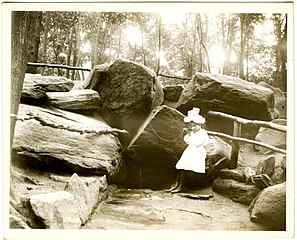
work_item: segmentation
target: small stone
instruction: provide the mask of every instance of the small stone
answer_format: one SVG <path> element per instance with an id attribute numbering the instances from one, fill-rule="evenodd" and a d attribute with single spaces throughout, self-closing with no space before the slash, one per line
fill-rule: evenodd
<path id="1" fill-rule="evenodd" d="M 231 179 L 235 180 L 239 182 L 244 182 L 245 180 L 243 173 L 241 169 L 221 169 L 219 173 L 219 177 L 225 179 Z"/>
<path id="2" fill-rule="evenodd" d="M 101 193 L 100 189 L 105 191 L 107 187 L 106 176 L 102 177 L 99 179 L 94 177 L 80 178 L 76 173 L 71 176 L 65 187 L 65 191 L 67 191 L 73 194 L 77 203 L 79 211 L 79 216 L 81 220 L 82 224 L 84 224 L 88 221 L 91 216 L 93 212 L 98 206 L 103 197 Z"/>
<path id="3" fill-rule="evenodd" d="M 232 199 L 233 201 L 245 204 L 245 205 L 249 205 L 261 190 L 256 187 L 256 186 L 243 183 L 230 179 L 224 179 L 219 178 L 215 179 L 212 185 L 213 190 L 227 197 Z"/>
<path id="4" fill-rule="evenodd" d="M 266 174 L 270 177 L 272 177 L 274 173 L 275 169 L 275 156 L 272 155 L 265 159 L 261 159 L 257 167 L 256 174 Z"/>

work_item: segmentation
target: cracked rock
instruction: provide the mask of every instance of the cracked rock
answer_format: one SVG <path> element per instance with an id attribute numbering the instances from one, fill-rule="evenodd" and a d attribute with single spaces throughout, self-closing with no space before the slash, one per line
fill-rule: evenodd
<path id="1" fill-rule="evenodd" d="M 106 175 L 110 180 L 115 178 L 122 163 L 122 149 L 118 138 L 112 133 L 112 129 L 102 121 L 96 120 L 77 114 L 57 109 L 44 108 L 20 104 L 19 115 L 26 119 L 23 121 L 17 121 L 13 146 L 13 160 L 15 164 L 20 165 L 24 164 L 49 171 L 71 173 L 86 173 L 91 174 Z"/>

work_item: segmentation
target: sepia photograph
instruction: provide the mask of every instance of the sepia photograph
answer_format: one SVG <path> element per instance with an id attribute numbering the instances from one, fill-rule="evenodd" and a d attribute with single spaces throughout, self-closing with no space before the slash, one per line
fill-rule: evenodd
<path id="1" fill-rule="evenodd" d="M 90 239 L 148 237 L 158 238 L 245 237 L 294 237 L 294 166 L 294 105 L 293 2 L 231 2 L 227 3 L 211 2 L 111 2 L 65 3 L 2 3 L 2 139 L 3 209 L 3 239 Z"/>

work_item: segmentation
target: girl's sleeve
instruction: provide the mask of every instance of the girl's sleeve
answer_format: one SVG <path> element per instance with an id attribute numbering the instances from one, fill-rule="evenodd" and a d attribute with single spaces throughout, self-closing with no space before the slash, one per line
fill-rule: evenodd
<path id="1" fill-rule="evenodd" d="M 184 139 L 185 143 L 189 145 L 189 134 L 186 134 L 184 137 Z"/>
<path id="2" fill-rule="evenodd" d="M 205 145 L 208 140 L 208 136 L 207 132 L 203 129 L 199 130 L 193 139 L 193 145 L 198 146 Z"/>

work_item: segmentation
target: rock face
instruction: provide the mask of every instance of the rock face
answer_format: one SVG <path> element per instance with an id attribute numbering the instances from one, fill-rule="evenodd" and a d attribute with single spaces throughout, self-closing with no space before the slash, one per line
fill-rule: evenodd
<path id="1" fill-rule="evenodd" d="M 10 228 L 15 229 L 30 229 L 30 227 L 20 218 L 14 215 L 9 214 L 11 215 L 9 215 L 10 223 Z"/>
<path id="2" fill-rule="evenodd" d="M 64 77 L 52 76 L 42 76 L 39 74 L 26 74 L 25 76 L 22 93 L 21 98 L 21 102 L 36 105 L 42 104 L 45 101 L 46 97 L 46 92 L 53 92 L 62 91 L 66 92 L 72 89 L 73 85 L 74 85 L 73 81 Z"/>
<path id="3" fill-rule="evenodd" d="M 276 113 L 274 109 L 274 100 L 273 93 L 271 90 L 243 80 L 239 78 L 229 76 L 201 73 L 197 73 L 186 86 L 182 93 L 176 108 L 186 115 L 186 112 L 195 106 L 200 108 L 202 112 L 210 110 L 223 112 L 229 114 L 249 119 L 255 119 L 268 121 L 276 118 Z"/>
<path id="4" fill-rule="evenodd" d="M 102 181 L 106 183 L 102 185 L 107 185 L 106 178 L 105 176 L 101 181 L 97 178 L 94 178 L 94 177 L 83 180 L 76 174 L 73 174 L 72 176 L 67 183 L 65 187 L 65 191 L 72 193 L 76 200 L 79 212 L 79 216 L 82 224 L 85 224 L 89 219 L 92 214 L 97 207 L 101 200 L 99 196 L 100 188 L 102 189 L 103 187 L 101 184 Z"/>
<path id="5" fill-rule="evenodd" d="M 48 100 L 49 105 L 62 109 L 69 110 L 77 110 L 94 109 L 98 109 L 100 105 L 100 99 L 99 95 L 96 91 L 88 89 L 84 90 L 72 90 L 68 92 L 50 92 L 46 93 Z"/>
<path id="6" fill-rule="evenodd" d="M 13 159 L 15 164 L 26 166 L 39 166 L 40 169 L 47 169 L 47 171 L 74 173 L 73 172 L 102 175 L 107 175 L 110 181 L 116 176 L 122 163 L 122 149 L 113 129 L 104 123 L 81 115 L 57 109 L 50 109 L 20 104 L 19 116 L 25 119 L 24 121 L 17 121 L 13 146 Z"/>
<path id="7" fill-rule="evenodd" d="M 95 66 L 92 70 L 87 80 L 82 83 L 82 88 L 96 90 L 99 94 L 101 99 L 101 103 L 99 111 L 103 119 L 111 126 L 121 129 L 125 129 L 130 132 L 132 136 L 135 135 L 138 129 L 154 107 L 162 104 L 164 97 L 162 87 L 154 72 L 144 66 L 131 62 L 117 59 L 113 63 Z"/>
<path id="8" fill-rule="evenodd" d="M 175 165 L 185 149 L 187 145 L 183 140 L 182 130 L 184 126 L 184 115 L 172 108 L 165 106 L 158 106 L 151 114 L 140 128 L 138 133 L 133 139 L 124 154 L 128 175 L 126 184 L 131 187 L 139 188 L 143 187 L 147 188 L 158 189 L 163 188 L 171 184 L 174 180 L 176 174 Z M 208 167 L 210 161 L 213 164 L 223 157 L 230 158 L 231 148 L 228 144 L 224 144 L 214 137 L 206 147 L 207 152 L 206 167 Z"/>
<path id="9" fill-rule="evenodd" d="M 284 132 L 278 131 L 273 129 L 261 127 L 259 130 L 258 134 L 256 135 L 255 140 L 265 143 L 269 144 L 270 145 L 275 146 L 279 148 L 286 149 L 286 133 Z M 271 122 L 281 125 L 286 125 L 286 120 L 284 119 L 276 119 Z M 267 149 L 262 147 L 256 146 L 254 147 L 261 152 L 267 152 Z"/>
<path id="10" fill-rule="evenodd" d="M 76 229 L 80 228 L 81 224 L 79 217 L 78 207 L 74 197 L 71 193 L 64 191 L 58 191 L 58 192 L 36 195 L 32 195 L 29 199 L 32 209 L 37 216 L 41 218 L 45 225 L 49 229 Z"/>
<path id="11" fill-rule="evenodd" d="M 283 92 L 278 88 L 273 87 L 268 84 L 264 82 L 259 82 L 258 85 L 271 89 L 273 92 L 275 104 L 275 108 L 278 110 L 279 114 L 278 118 L 282 119 L 286 119 L 287 105 L 287 101 L 285 96 Z"/>
<path id="12" fill-rule="evenodd" d="M 286 183 L 284 183 L 265 188 L 257 197 L 253 202 L 249 208 L 250 216 L 251 221 L 263 224 L 270 228 L 272 230 L 276 230 L 281 231 L 286 230 Z"/>
<path id="13" fill-rule="evenodd" d="M 168 107 L 176 108 L 177 104 L 177 103 L 184 88 L 184 85 L 173 85 L 171 86 L 166 86 L 163 88 L 164 96 L 164 100 L 163 105 L 170 106 Z"/>

